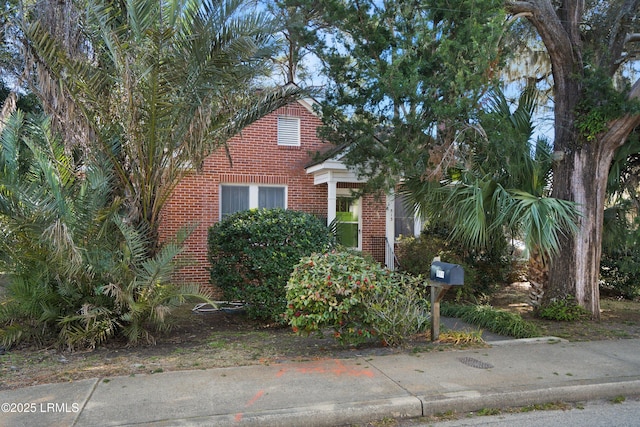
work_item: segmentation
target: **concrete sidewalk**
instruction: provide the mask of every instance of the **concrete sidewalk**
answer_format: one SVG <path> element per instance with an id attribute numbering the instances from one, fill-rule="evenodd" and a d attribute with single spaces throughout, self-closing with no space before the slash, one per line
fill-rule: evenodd
<path id="1" fill-rule="evenodd" d="M 415 417 L 452 410 L 462 412 L 495 407 L 518 406 L 557 401 L 578 401 L 640 394 L 640 339 L 570 343 L 551 339 L 494 341 L 491 348 L 368 357 L 291 362 L 271 365 L 175 372 L 89 380 L 38 386 L 0 392 L 0 426 L 122 426 L 135 425 L 170 426 L 336 426 L 369 421 L 386 417 Z"/>

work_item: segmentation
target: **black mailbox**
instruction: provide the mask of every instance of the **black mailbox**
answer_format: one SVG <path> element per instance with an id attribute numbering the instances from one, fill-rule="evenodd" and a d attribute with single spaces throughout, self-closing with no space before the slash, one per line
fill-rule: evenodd
<path id="1" fill-rule="evenodd" d="M 445 285 L 454 285 L 458 286 L 464 284 L 464 270 L 460 265 L 447 263 L 438 261 L 434 261 L 431 265 L 430 280 Z"/>

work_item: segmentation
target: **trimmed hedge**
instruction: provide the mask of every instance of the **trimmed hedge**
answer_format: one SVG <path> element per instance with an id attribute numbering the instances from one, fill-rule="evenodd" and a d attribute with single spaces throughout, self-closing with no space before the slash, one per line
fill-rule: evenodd
<path id="1" fill-rule="evenodd" d="M 281 209 L 257 209 L 240 212 L 230 215 L 210 228 L 208 235 L 208 256 L 211 266 L 211 283 L 221 289 L 226 300 L 241 300 L 246 302 L 249 316 L 257 319 L 281 321 L 286 306 L 285 286 L 295 266 L 303 256 L 307 256 L 314 252 L 323 252 L 335 245 L 335 237 L 323 221 L 307 213 Z"/>

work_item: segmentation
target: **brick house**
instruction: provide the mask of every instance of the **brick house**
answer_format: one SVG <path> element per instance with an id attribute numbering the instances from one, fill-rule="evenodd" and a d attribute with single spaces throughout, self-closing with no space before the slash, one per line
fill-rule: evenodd
<path id="1" fill-rule="evenodd" d="M 161 239 L 174 236 L 178 229 L 188 224 L 198 225 L 186 243 L 185 253 L 191 263 L 180 271 L 179 282 L 208 284 L 207 237 L 208 228 L 226 215 L 243 209 L 280 207 L 310 213 L 331 221 L 338 218 L 338 236 L 342 243 L 372 254 L 380 262 L 393 266 L 393 252 L 390 244 L 399 233 L 413 233 L 413 219 L 393 214 L 402 211 L 401 204 L 393 202 L 393 195 L 376 200 L 371 194 L 358 199 L 352 197 L 351 189 L 362 185 L 362 181 L 340 162 L 339 154 L 323 161 L 313 161 L 313 153 L 329 151 L 333 146 L 319 139 L 316 132 L 322 121 L 314 112 L 310 101 L 300 100 L 279 109 L 252 124 L 228 142 L 231 163 L 224 149 L 218 150 L 206 159 L 201 170 L 186 176 L 174 190 L 163 211 L 160 230 Z"/>

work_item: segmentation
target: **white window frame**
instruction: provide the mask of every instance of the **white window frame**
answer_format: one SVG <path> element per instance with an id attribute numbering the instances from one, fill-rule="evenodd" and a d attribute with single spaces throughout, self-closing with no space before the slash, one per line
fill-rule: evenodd
<path id="1" fill-rule="evenodd" d="M 338 188 L 336 191 L 336 200 L 332 203 L 334 203 L 334 208 L 338 198 L 344 198 L 342 197 L 352 198 L 357 205 L 358 212 L 357 235 L 357 247 L 349 248 L 356 250 L 362 250 L 362 225 L 363 215 L 362 208 L 363 206 L 361 197 L 354 197 L 352 190 L 347 188 Z"/>
<path id="2" fill-rule="evenodd" d="M 277 142 L 278 146 L 289 146 L 296 147 L 301 145 L 300 130 L 300 118 L 292 116 L 278 116 L 277 121 Z"/>
<path id="3" fill-rule="evenodd" d="M 233 186 L 238 187 L 249 187 L 249 209 L 257 209 L 259 206 L 259 190 L 261 187 L 280 188 L 284 188 L 284 209 L 287 209 L 288 205 L 288 187 L 285 185 L 261 184 L 248 184 L 228 183 L 224 183 L 219 185 L 219 216 L 222 220 L 222 187 L 229 187 Z"/>

